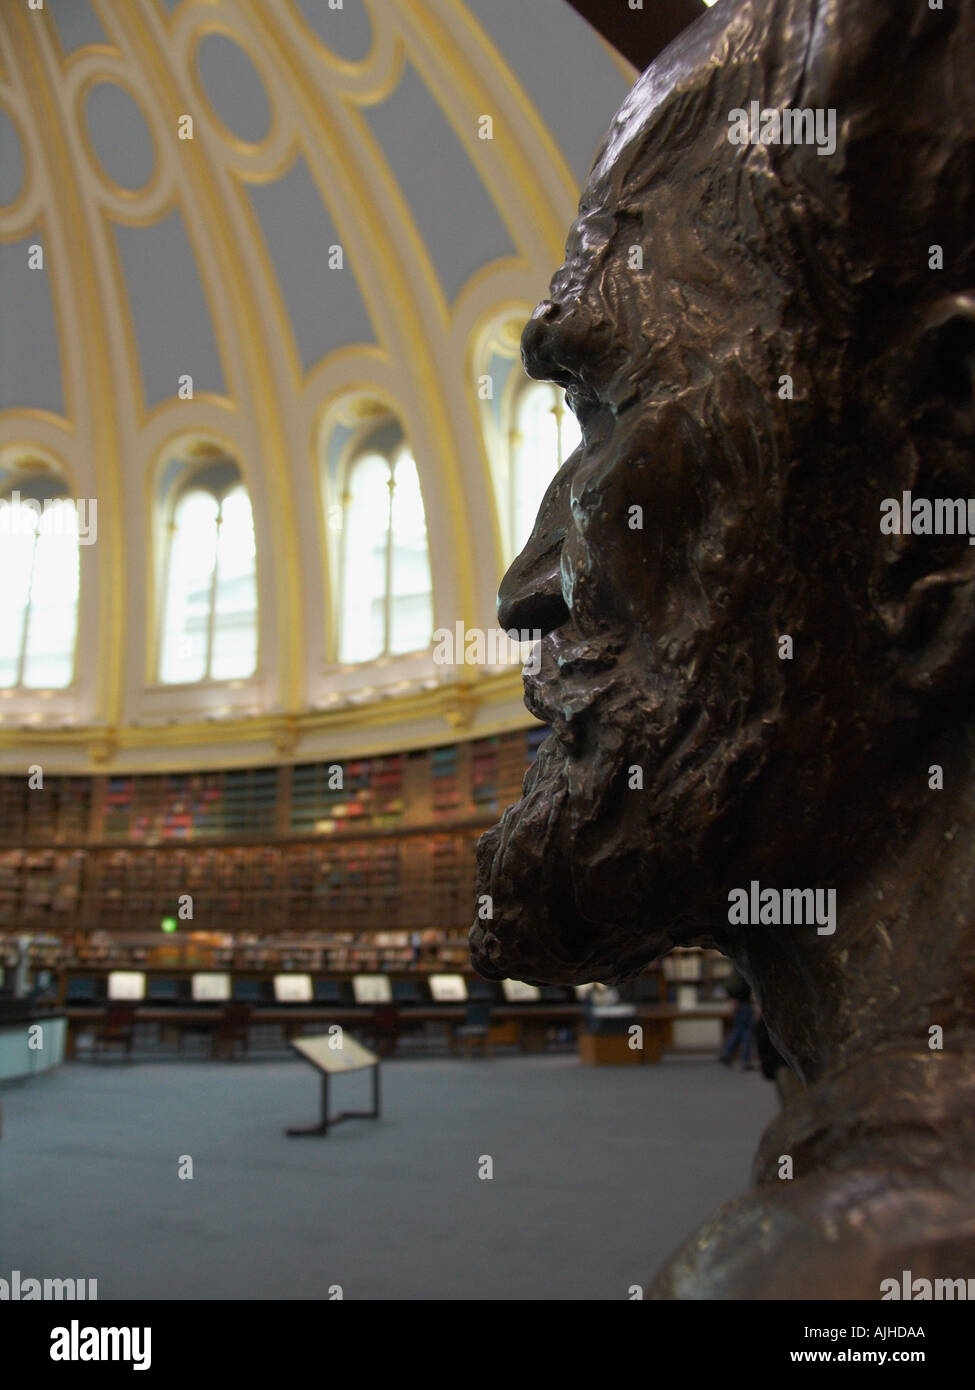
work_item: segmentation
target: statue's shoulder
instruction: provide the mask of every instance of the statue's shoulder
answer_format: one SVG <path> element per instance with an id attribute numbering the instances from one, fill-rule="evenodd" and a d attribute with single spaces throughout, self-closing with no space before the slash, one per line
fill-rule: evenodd
<path id="1" fill-rule="evenodd" d="M 671 1258 L 653 1282 L 646 1296 L 653 1299 L 846 1299 L 879 1300 L 904 1297 L 913 1280 L 970 1280 L 975 1297 L 975 1193 L 951 1186 L 918 1183 L 916 1175 L 884 1169 L 827 1173 L 757 1189 L 726 1204 Z"/>

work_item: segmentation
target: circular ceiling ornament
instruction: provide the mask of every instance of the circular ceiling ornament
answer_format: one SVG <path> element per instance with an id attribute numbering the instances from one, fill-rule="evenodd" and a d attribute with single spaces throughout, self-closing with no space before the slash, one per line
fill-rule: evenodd
<path id="1" fill-rule="evenodd" d="M 131 195 L 143 192 L 151 182 L 157 166 L 155 143 L 149 126 L 136 100 L 125 88 L 111 80 L 98 78 L 88 89 L 84 102 L 85 118 L 90 152 L 100 168 L 101 175 L 115 188 Z"/>
<path id="2" fill-rule="evenodd" d="M 207 29 L 197 41 L 194 58 L 199 84 L 213 114 L 232 142 L 250 148 L 262 145 L 270 135 L 272 124 L 271 104 L 264 83 L 252 59 L 238 42 L 221 31 Z"/>

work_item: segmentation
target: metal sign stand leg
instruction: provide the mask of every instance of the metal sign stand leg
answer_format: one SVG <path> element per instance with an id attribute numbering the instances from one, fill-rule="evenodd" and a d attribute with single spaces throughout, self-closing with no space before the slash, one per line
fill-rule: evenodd
<path id="1" fill-rule="evenodd" d="M 307 1127 L 293 1127 L 286 1130 L 288 1137 L 327 1136 L 330 1127 L 347 1118 L 380 1118 L 380 1071 L 378 1061 L 370 1069 L 372 1073 L 372 1108 L 364 1111 L 346 1111 L 329 1119 L 329 1093 L 328 1089 L 329 1073 L 322 1071 L 321 1076 L 321 1119 L 319 1124 Z"/>
<path id="2" fill-rule="evenodd" d="M 328 1114 L 329 1106 L 329 1094 L 328 1089 L 329 1077 L 327 1072 L 321 1072 L 321 1119 L 318 1125 L 306 1127 L 291 1127 L 286 1130 L 286 1134 L 290 1137 L 319 1136 L 327 1136 L 330 1123 Z"/>

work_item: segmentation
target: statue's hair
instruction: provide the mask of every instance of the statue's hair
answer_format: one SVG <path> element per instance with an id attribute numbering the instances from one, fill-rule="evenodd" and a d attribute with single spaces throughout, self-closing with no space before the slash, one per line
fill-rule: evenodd
<path id="1" fill-rule="evenodd" d="M 823 590 L 838 583 L 858 612 L 857 630 L 885 645 L 889 618 L 912 579 L 949 562 L 964 542 L 880 548 L 861 542 L 878 531 L 878 498 L 908 489 L 943 497 L 975 493 L 975 464 L 969 440 L 941 427 L 918 443 L 911 437 L 916 410 L 963 399 L 971 382 L 950 380 L 975 348 L 975 330 L 923 364 L 909 341 L 936 301 L 975 290 L 975 0 L 948 0 L 940 11 L 921 0 L 721 0 L 648 69 L 624 104 L 595 165 L 594 239 L 608 194 L 616 218 L 606 251 L 621 264 L 635 235 L 657 236 L 663 186 L 681 273 L 696 277 L 711 320 L 704 334 L 715 382 L 731 399 L 682 397 L 686 411 L 722 434 L 744 419 L 760 426 L 773 472 L 787 463 L 789 476 L 782 503 L 795 577 Z M 824 156 L 814 144 L 730 144 L 729 115 L 754 101 L 762 108 L 836 111 L 836 149 Z M 586 285 L 585 310 L 612 344 L 623 322 L 629 342 L 640 342 L 645 306 L 626 296 L 627 276 L 592 275 Z M 656 332 L 675 341 L 693 337 L 680 294 L 655 298 Z M 720 333 L 728 304 L 755 305 L 747 354 L 737 333 Z M 802 374 L 797 400 L 778 410 L 767 385 L 782 371 Z M 819 441 L 791 462 L 771 456 L 776 437 L 786 447 L 802 436 Z M 848 545 L 821 548 L 807 542 L 811 535 L 848 535 Z M 970 577 L 955 595 L 970 598 L 975 649 L 975 584 Z M 917 633 L 923 643 L 938 624 L 931 605 Z M 943 270 L 928 265 L 934 246 L 942 249 Z M 757 401 L 747 390 L 749 377 L 760 385 Z"/>
<path id="2" fill-rule="evenodd" d="M 856 337 L 865 354 L 884 339 L 892 319 L 923 297 L 972 288 L 975 278 L 975 0 L 947 0 L 943 10 L 931 10 L 927 0 L 722 0 L 664 52 L 641 80 L 631 98 L 648 104 L 651 115 L 618 165 L 623 204 L 639 208 L 653 200 L 647 188 L 680 165 L 682 178 L 695 168 L 707 192 L 694 217 L 699 233 L 730 234 L 765 267 L 794 282 L 797 259 L 807 265 L 806 292 L 822 329 Z M 728 112 L 755 99 L 764 108 L 836 109 L 837 151 L 824 158 L 810 145 L 727 146 Z M 945 269 L 928 273 L 929 246 L 943 247 Z M 609 143 L 628 115 L 628 101 L 610 132 Z"/>

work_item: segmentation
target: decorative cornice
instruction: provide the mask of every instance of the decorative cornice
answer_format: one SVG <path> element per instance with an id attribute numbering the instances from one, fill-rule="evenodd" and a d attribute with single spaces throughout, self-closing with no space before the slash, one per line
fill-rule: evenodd
<path id="1" fill-rule="evenodd" d="M 0 770 L 19 771 L 27 763 L 40 762 L 50 771 L 83 772 L 176 770 L 212 766 L 245 766 L 309 760 L 328 756 L 353 757 L 429 746 L 532 726 L 533 721 L 523 707 L 520 671 L 509 671 L 468 683 L 451 683 L 410 694 L 375 698 L 297 714 L 280 713 L 240 718 L 191 720 L 174 725 L 70 728 L 0 727 Z"/>

